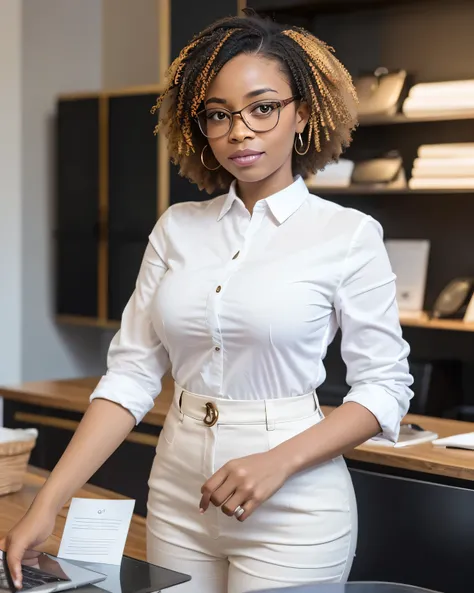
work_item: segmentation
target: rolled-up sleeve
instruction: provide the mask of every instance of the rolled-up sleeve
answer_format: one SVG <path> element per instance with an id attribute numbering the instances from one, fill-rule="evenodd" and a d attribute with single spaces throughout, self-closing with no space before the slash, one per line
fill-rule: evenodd
<path id="1" fill-rule="evenodd" d="M 159 220 L 149 238 L 137 279 L 135 289 L 123 312 L 120 329 L 112 339 L 107 355 L 107 373 L 101 378 L 89 401 L 99 398 L 110 400 L 122 406 L 132 414 L 137 425 L 154 406 L 154 400 L 162 388 L 162 379 L 170 365 L 169 357 L 153 326 L 151 318 L 151 304 L 159 284 L 167 270 L 166 259 L 166 240 L 165 227 L 168 210 Z"/>
<path id="2" fill-rule="evenodd" d="M 380 224 L 370 217 L 366 217 L 361 223 L 354 236 L 346 258 L 343 275 L 335 299 L 335 309 L 342 335 L 341 354 L 347 368 L 347 382 L 351 388 L 343 402 L 356 402 L 372 412 L 380 424 L 381 432 L 377 437 L 394 442 L 398 439 L 401 420 L 407 412 L 413 393 L 410 387 L 413 381 L 408 364 L 409 346 L 402 336 L 396 299 L 395 276 L 392 270 L 383 241 L 383 232 Z"/>

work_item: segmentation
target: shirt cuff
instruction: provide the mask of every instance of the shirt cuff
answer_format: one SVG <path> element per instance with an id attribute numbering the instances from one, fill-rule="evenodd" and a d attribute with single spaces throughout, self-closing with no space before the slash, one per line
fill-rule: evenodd
<path id="1" fill-rule="evenodd" d="M 137 425 L 141 422 L 144 417 L 154 406 L 154 399 L 133 379 L 126 375 L 116 374 L 107 374 L 102 377 L 89 399 L 90 402 L 97 398 L 104 399 L 117 403 L 130 412 L 134 417 Z"/>
<path id="2" fill-rule="evenodd" d="M 342 402 L 355 402 L 363 406 L 367 409 L 375 416 L 381 427 L 382 431 L 375 437 L 379 440 L 384 440 L 396 443 L 399 436 L 401 419 L 403 418 L 406 412 L 401 409 L 400 403 L 396 397 L 387 391 L 384 387 L 374 384 L 365 384 L 352 388 Z"/>

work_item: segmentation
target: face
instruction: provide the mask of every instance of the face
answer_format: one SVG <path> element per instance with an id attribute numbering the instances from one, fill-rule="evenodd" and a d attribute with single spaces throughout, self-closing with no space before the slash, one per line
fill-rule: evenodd
<path id="1" fill-rule="evenodd" d="M 269 131 L 254 131 L 247 126 L 239 115 L 233 116 L 233 125 L 231 131 L 218 138 L 208 138 L 207 140 L 216 160 L 240 182 L 245 183 L 262 181 L 276 175 L 292 178 L 291 163 L 295 134 L 303 132 L 308 119 L 307 105 L 294 101 L 281 108 L 278 125 Z M 246 111 L 247 119 L 254 129 L 267 127 L 276 115 L 271 113 L 276 107 L 272 102 L 276 100 L 286 100 L 293 96 L 290 84 L 277 61 L 254 55 L 240 54 L 225 65 L 210 85 L 206 96 L 205 105 L 209 126 L 226 125 L 221 123 L 227 118 L 225 112 L 219 110 L 237 111 L 252 104 L 252 108 Z"/>

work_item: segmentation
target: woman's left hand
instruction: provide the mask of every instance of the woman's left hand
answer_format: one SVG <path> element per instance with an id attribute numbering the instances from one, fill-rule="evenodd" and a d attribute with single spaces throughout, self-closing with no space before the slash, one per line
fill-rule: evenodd
<path id="1" fill-rule="evenodd" d="M 287 469 L 272 451 L 256 454 L 233 460 L 227 463 L 214 474 L 201 488 L 202 496 L 200 503 L 201 512 L 205 512 L 211 503 L 220 508 L 228 516 L 233 516 L 238 506 L 242 507 L 245 512 L 237 519 L 243 521 L 252 514 L 257 507 L 273 495 L 276 491 L 280 489 L 289 476 Z"/>

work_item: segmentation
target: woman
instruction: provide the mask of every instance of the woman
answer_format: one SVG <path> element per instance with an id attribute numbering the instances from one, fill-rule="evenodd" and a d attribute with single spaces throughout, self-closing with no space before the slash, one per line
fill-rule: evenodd
<path id="1" fill-rule="evenodd" d="M 25 516 L 6 538 L 11 568 L 16 580 L 20 580 L 19 561 L 27 549 L 39 544 L 50 534 L 57 511 L 109 456 L 152 407 L 164 374 L 171 368 L 176 384 L 174 401 L 162 431 L 149 482 L 148 525 L 148 560 L 192 575 L 192 581 L 180 587 L 183 592 L 232 593 L 315 582 L 346 581 L 355 552 L 357 521 L 354 493 L 342 453 L 374 436 L 395 441 L 412 393 L 407 361 L 408 347 L 400 333 L 394 279 L 383 244 L 381 228 L 372 218 L 309 194 L 302 179 L 339 157 L 355 126 L 356 99 L 350 76 L 325 44 L 304 30 L 284 27 L 247 13 L 245 17 L 225 19 L 209 27 L 184 48 L 168 72 L 168 87 L 158 101 L 160 124 L 167 136 L 171 156 L 184 175 L 210 193 L 219 188 L 227 193 L 205 202 L 174 204 L 160 219 L 151 234 L 133 295 L 124 311 L 121 329 L 111 342 L 107 372 L 91 397 L 91 404 L 64 455 Z M 339 326 L 342 331 L 342 352 L 351 389 L 343 404 L 323 420 L 315 390 L 326 379 L 322 359 Z"/>

